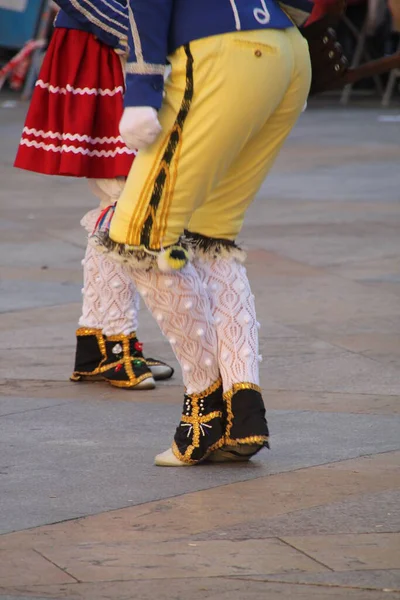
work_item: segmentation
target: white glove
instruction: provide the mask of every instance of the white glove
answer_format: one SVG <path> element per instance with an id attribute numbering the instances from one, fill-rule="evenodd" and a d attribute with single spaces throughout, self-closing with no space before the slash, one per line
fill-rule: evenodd
<path id="1" fill-rule="evenodd" d="M 133 149 L 143 149 L 152 144 L 160 133 L 162 129 L 158 119 L 157 112 L 153 107 L 126 107 L 119 125 L 119 132 L 128 148 Z"/>

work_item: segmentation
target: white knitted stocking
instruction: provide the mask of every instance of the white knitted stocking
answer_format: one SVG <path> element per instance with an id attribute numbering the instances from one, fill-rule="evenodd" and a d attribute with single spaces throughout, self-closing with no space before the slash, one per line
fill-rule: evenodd
<path id="1" fill-rule="evenodd" d="M 147 306 L 157 321 L 163 334 L 168 338 L 174 352 L 182 368 L 184 382 L 188 394 L 200 393 L 216 382 L 219 377 L 217 350 L 217 340 L 212 318 L 209 300 L 193 265 L 188 264 L 183 271 L 168 274 L 159 272 L 155 270 L 131 269 L 130 272 Z"/>
<path id="2" fill-rule="evenodd" d="M 235 383 L 247 382 L 259 385 L 259 362 L 261 358 L 258 353 L 258 326 L 255 309 L 254 297 L 251 291 L 245 267 L 233 259 L 218 258 L 210 261 L 203 261 L 197 258 L 194 264 L 202 282 L 209 295 L 218 337 L 218 353 L 219 367 L 223 382 L 224 392 L 230 390 Z"/>
<path id="3" fill-rule="evenodd" d="M 100 328 L 105 335 L 118 335 L 122 333 L 126 335 L 137 330 L 140 298 L 131 278 L 122 265 L 109 260 L 106 256 L 99 253 L 88 245 L 83 263 L 84 279 L 82 316 L 79 322 L 81 326 Z M 123 188 L 124 178 L 117 179 L 107 179 L 89 180 L 90 189 L 100 198 L 100 208 L 88 212 L 80 223 L 91 234 L 96 222 L 101 213 L 101 209 L 106 207 L 117 200 Z"/>
<path id="4" fill-rule="evenodd" d="M 102 329 L 101 295 L 99 288 L 100 275 L 99 274 L 99 265 L 100 255 L 94 248 L 88 245 L 86 249 L 85 257 L 82 261 L 83 269 L 84 286 L 82 289 L 83 298 L 82 309 L 82 315 L 79 321 L 79 326 L 98 329 Z"/>
<path id="5" fill-rule="evenodd" d="M 103 333 L 108 336 L 122 334 L 128 335 L 132 332 L 136 331 L 138 327 L 138 313 L 140 300 L 140 296 L 135 287 L 124 266 L 111 260 L 101 253 L 99 259 L 100 288 L 101 300 L 102 326 Z"/>

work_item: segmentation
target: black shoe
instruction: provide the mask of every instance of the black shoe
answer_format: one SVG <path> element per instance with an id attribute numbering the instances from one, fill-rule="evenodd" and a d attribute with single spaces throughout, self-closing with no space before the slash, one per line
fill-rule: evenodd
<path id="1" fill-rule="evenodd" d="M 224 406 L 222 388 L 222 382 L 219 380 L 202 393 L 198 394 L 185 394 L 184 399 L 183 412 L 180 423 L 176 431 L 172 448 L 173 455 L 180 461 L 189 464 L 196 464 L 206 459 L 209 454 L 221 446 L 224 442 L 225 421 L 224 416 Z"/>
<path id="2" fill-rule="evenodd" d="M 226 427 L 224 443 L 220 449 L 210 455 L 209 460 L 215 462 L 242 462 L 247 461 L 265 447 L 269 448 L 269 434 L 267 422 L 265 416 L 265 408 L 260 388 L 254 384 L 248 383 L 239 383 L 234 385 L 230 391 L 224 394 L 224 399 L 226 415 Z"/>
<path id="3" fill-rule="evenodd" d="M 70 379 L 75 382 L 84 381 L 97 381 L 101 380 L 109 382 L 113 386 L 129 389 L 153 389 L 155 384 L 152 374 L 142 354 L 142 346 L 134 333 L 127 336 L 123 334 L 105 337 L 99 329 L 81 328 L 76 331 L 77 339 L 76 357 L 74 371 Z"/>
<path id="4" fill-rule="evenodd" d="M 148 367 L 149 367 L 152 373 L 154 380 L 158 381 L 161 380 L 165 380 L 171 378 L 174 373 L 174 369 L 169 365 L 157 359 L 151 358 L 146 357 L 145 359 Z"/>

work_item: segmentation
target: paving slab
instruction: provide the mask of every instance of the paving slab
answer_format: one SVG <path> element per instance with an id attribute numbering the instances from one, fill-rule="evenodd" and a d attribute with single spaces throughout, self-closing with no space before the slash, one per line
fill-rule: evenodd
<path id="1" fill-rule="evenodd" d="M 314 413 L 310 411 L 270 411 L 269 418 L 272 435 L 272 452 L 266 452 L 249 468 L 213 465 L 195 470 L 174 472 L 173 479 L 170 471 L 157 468 L 152 465 L 154 455 L 169 445 L 172 432 L 179 418 L 181 408 L 164 404 L 118 403 L 92 400 L 64 402 L 53 407 L 14 413 L 2 417 L 0 423 L 3 432 L 1 438 L 4 489 L 1 513 L 1 531 L 40 525 L 47 522 L 50 514 L 53 521 L 71 518 L 149 501 L 253 477 L 361 456 L 400 448 L 399 428 L 400 417 L 375 415 L 351 415 L 339 413 Z M 159 439 L 155 440 L 152 433 L 156 427 Z M 24 439 L 19 435 L 24 430 Z"/>
<path id="2" fill-rule="evenodd" d="M 339 588 L 359 588 L 365 591 L 375 589 L 381 591 L 382 597 L 386 597 L 386 593 L 391 590 L 400 593 L 400 571 L 385 568 L 380 570 L 369 569 L 338 572 L 326 571 L 323 573 L 300 573 L 285 575 L 273 575 L 268 577 L 268 581 L 278 580 L 282 582 L 291 582 L 307 584 L 315 584 L 321 586 L 335 586 Z M 259 579 L 264 580 L 267 578 L 260 576 L 256 576 L 251 579 Z"/>
<path id="3" fill-rule="evenodd" d="M 306 553 L 310 557 L 314 557 L 333 570 L 337 571 L 369 569 L 393 569 L 400 570 L 400 533 L 365 533 L 363 534 L 347 534 L 323 536 L 301 536 L 289 537 L 285 536 L 281 538 L 295 548 Z"/>
<path id="4" fill-rule="evenodd" d="M 255 600 L 281 600 L 289 598 L 300 600 L 398 600 L 400 596 L 395 592 L 386 592 L 370 590 L 333 587 L 323 587 L 319 585 L 300 585 L 253 581 L 246 579 L 242 581 L 224 578 L 194 579 L 186 578 L 179 580 L 165 580 L 118 582 L 94 584 L 75 584 L 59 587 L 49 586 L 29 590 L 33 596 L 33 600 L 43 600 L 36 595 L 40 592 L 46 600 L 53 594 L 53 598 L 69 598 L 79 600 L 112 600 L 116 598 L 120 600 L 153 600 L 157 598 L 161 600 L 184 600 L 189 597 L 194 600 L 229 600 L 233 598 Z M 8 596 L 4 598 L 0 595 L 0 600 L 26 600 L 20 596 Z"/>
<path id="5" fill-rule="evenodd" d="M 231 540 L 262 539 L 270 537 L 281 537 L 287 535 L 305 536 L 314 535 L 327 535 L 357 533 L 397 533 L 400 529 L 400 476 L 393 483 L 395 489 L 372 493 L 363 492 L 338 501 L 325 502 L 319 505 L 291 510 L 284 514 L 273 516 L 249 519 L 231 527 L 225 527 L 197 535 L 192 538 L 197 540 L 226 538 Z"/>
<path id="6" fill-rule="evenodd" d="M 79 301 L 81 290 L 81 285 L 65 283 L 41 282 L 40 287 L 36 283 L 20 280 L 13 280 L 8 282 L 0 282 L 0 312 L 7 312 L 45 306 L 53 306 L 57 304 L 63 304 L 66 302 L 75 302 Z"/>

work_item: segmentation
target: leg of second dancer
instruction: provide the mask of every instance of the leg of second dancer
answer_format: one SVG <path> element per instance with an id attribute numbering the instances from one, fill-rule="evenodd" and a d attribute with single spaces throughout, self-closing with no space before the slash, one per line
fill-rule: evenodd
<path id="1" fill-rule="evenodd" d="M 82 315 L 79 321 L 80 326 L 76 332 L 77 344 L 74 373 L 71 377 L 72 381 L 88 381 L 98 379 L 106 380 L 113 386 L 136 390 L 151 389 L 155 387 L 154 379 L 166 379 L 173 374 L 173 369 L 167 364 L 155 359 L 144 358 L 142 345 L 137 338 L 139 302 L 140 296 L 124 266 L 113 261 L 106 255 L 99 253 L 89 244 L 82 262 L 84 278 Z M 90 190 L 100 199 L 100 207 L 86 214 L 81 223 L 90 235 L 93 230 L 102 210 L 117 201 L 125 182 L 124 178 L 89 180 Z"/>

